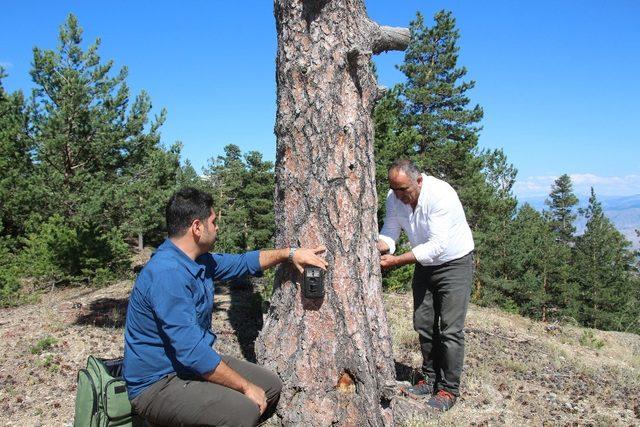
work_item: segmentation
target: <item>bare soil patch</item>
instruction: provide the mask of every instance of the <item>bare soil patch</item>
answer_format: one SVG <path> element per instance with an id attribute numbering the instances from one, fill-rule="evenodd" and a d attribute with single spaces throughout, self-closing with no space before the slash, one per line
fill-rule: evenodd
<path id="1" fill-rule="evenodd" d="M 640 337 L 636 335 L 592 330 L 571 326 L 540 323 L 491 309 L 472 306 L 468 315 L 466 357 L 461 400 L 452 410 L 444 414 L 422 413 L 418 404 L 409 409 L 401 424 L 406 426 L 443 425 L 640 425 Z M 76 372 L 85 365 L 87 356 L 116 357 L 123 352 L 123 327 L 131 281 L 124 281 L 102 289 L 74 288 L 58 290 L 45 294 L 37 304 L 0 310 L 0 409 L 2 426 L 63 426 L 73 424 Z M 255 361 L 253 343 L 261 326 L 262 318 L 258 294 L 251 283 L 220 284 L 216 290 L 216 310 L 214 314 L 214 330 L 218 336 L 217 351 Z M 410 295 L 392 294 L 384 296 L 392 329 L 398 380 L 409 380 L 421 363 L 417 338 L 412 328 Z"/>

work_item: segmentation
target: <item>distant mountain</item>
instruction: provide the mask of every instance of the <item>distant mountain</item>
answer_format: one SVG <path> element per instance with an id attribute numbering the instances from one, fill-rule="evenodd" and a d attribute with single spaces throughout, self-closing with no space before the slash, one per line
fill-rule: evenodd
<path id="1" fill-rule="evenodd" d="M 640 238 L 636 235 L 635 230 L 640 228 L 640 194 L 629 196 L 597 196 L 603 207 L 605 214 L 622 234 L 632 243 L 635 249 L 640 249 Z M 528 203 L 537 210 L 548 210 L 548 206 L 544 204 L 546 197 L 531 197 L 529 198 L 518 198 L 520 205 Z M 576 224 L 578 234 L 582 234 L 586 222 L 584 218 L 579 217 Z M 588 205 L 588 195 L 577 196 L 580 200 L 579 207 L 584 208 Z"/>

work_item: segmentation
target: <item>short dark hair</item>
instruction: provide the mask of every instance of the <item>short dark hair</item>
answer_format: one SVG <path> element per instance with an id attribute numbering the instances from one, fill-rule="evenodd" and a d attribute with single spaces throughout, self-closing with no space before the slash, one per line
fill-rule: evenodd
<path id="1" fill-rule="evenodd" d="M 211 214 L 211 210 L 213 206 L 213 199 L 211 195 L 203 191 L 190 187 L 186 187 L 179 190 L 170 197 L 165 209 L 167 230 L 169 237 L 181 236 L 196 218 L 204 222 Z"/>
<path id="2" fill-rule="evenodd" d="M 393 164 L 389 167 L 388 172 L 390 172 L 393 170 L 401 171 L 403 172 L 412 179 L 417 179 L 420 175 L 420 171 L 415 164 L 410 159 L 406 158 L 400 158 L 393 162 Z"/>

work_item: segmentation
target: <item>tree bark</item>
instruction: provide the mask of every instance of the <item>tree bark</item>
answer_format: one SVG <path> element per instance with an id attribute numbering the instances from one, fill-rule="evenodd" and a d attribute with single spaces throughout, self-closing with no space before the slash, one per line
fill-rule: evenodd
<path id="1" fill-rule="evenodd" d="M 277 412 L 284 425 L 388 425 L 394 423 L 391 408 L 380 390 L 394 381 L 395 372 L 390 335 L 382 300 L 380 267 L 376 244 L 378 234 L 372 112 L 378 89 L 371 67 L 371 53 L 407 47 L 409 30 L 379 26 L 368 19 L 362 0 L 275 0 L 275 13 L 278 36 L 277 73 L 276 162 L 276 246 L 281 247 L 326 245 L 329 267 L 324 280 L 326 292 L 322 300 L 305 299 L 300 292 L 301 275 L 287 264 L 278 270 L 270 309 L 255 347 L 260 362 L 276 371 L 285 384 Z"/>

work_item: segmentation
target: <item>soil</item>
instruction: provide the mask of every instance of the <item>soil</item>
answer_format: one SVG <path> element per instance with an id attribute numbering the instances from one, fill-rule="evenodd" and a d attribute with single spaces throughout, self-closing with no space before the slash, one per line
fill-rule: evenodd
<path id="1" fill-rule="evenodd" d="M 636 335 L 584 329 L 574 326 L 536 322 L 496 310 L 471 306 L 466 325 L 466 357 L 461 389 L 462 396 L 451 411 L 441 414 L 429 411 L 422 400 L 396 398 L 394 406 L 398 425 L 640 425 L 640 337 Z M 123 281 L 101 289 L 77 287 L 51 291 L 42 295 L 38 303 L 0 310 L 0 426 L 70 426 L 73 422 L 76 374 L 90 354 L 108 358 L 121 356 L 123 349 L 123 325 L 132 281 Z M 216 347 L 219 352 L 255 361 L 253 344 L 262 322 L 262 304 L 258 283 L 217 284 L 213 330 L 219 335 Z M 385 296 L 393 337 L 398 381 L 410 381 L 417 378 L 417 369 L 421 363 L 417 338 L 411 327 L 410 294 L 390 294 Z"/>

